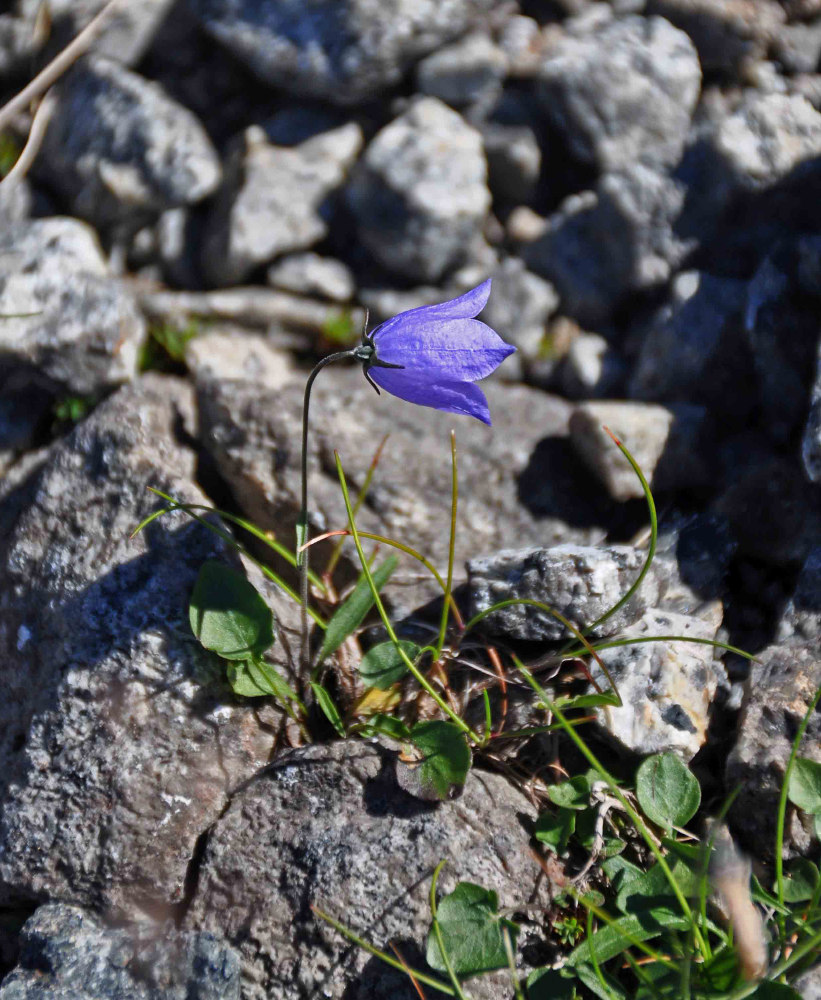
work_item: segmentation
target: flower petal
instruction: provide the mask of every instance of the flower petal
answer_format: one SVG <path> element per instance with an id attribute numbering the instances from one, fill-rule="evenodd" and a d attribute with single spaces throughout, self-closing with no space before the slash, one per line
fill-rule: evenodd
<path id="1" fill-rule="evenodd" d="M 434 380 L 430 373 L 400 369 L 391 369 L 372 367 L 369 373 L 374 382 L 393 395 L 412 403 L 435 408 L 442 411 L 472 416 L 489 425 L 491 421 L 487 400 L 481 389 L 471 382 L 445 379 Z"/>
<path id="2" fill-rule="evenodd" d="M 387 363 L 401 365 L 406 369 L 428 372 L 428 380 L 450 380 L 473 381 L 485 377 L 495 370 L 516 348 L 506 343 L 486 324 L 473 319 L 441 320 L 415 310 L 395 317 L 376 332 L 374 341 L 378 359 Z"/>
<path id="3" fill-rule="evenodd" d="M 398 322 L 406 319 L 439 321 L 457 319 L 469 319 L 478 315 L 487 303 L 491 289 L 491 279 L 488 279 L 475 288 L 454 299 L 444 302 L 419 307 L 403 312 L 381 324 L 374 333 L 374 337 L 379 330 L 384 332 Z"/>

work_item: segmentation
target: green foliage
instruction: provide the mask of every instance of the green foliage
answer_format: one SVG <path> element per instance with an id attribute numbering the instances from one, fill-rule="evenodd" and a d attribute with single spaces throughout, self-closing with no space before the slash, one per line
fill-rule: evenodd
<path id="1" fill-rule="evenodd" d="M 350 636 L 359 628 L 375 602 L 368 580 L 364 574 L 359 579 L 354 589 L 348 598 L 337 610 L 328 623 L 323 642 L 318 658 L 320 662 L 335 652 L 343 643 Z M 394 571 L 398 563 L 397 556 L 389 556 L 372 574 L 377 591 L 382 589 Z"/>
<path id="2" fill-rule="evenodd" d="M 436 720 L 418 723 L 411 728 L 409 740 L 409 751 L 419 761 L 415 766 L 422 797 L 443 800 L 464 785 L 471 763 L 471 753 L 464 734 L 452 723 Z"/>
<path id="3" fill-rule="evenodd" d="M 245 660 L 259 658 L 275 642 L 275 631 L 272 613 L 263 599 L 244 575 L 216 561 L 209 561 L 203 565 L 191 597 L 189 608 L 189 618 L 192 630 L 203 646 L 228 660 Z"/>
<path id="4" fill-rule="evenodd" d="M 322 326 L 322 335 L 329 342 L 339 348 L 345 348 L 351 346 L 359 340 L 359 330 L 354 326 L 352 313 L 347 308 L 339 312 L 329 315 Z"/>
<path id="5" fill-rule="evenodd" d="M 472 883 L 462 882 L 439 904 L 436 917 L 443 945 L 451 966 L 456 975 L 463 978 L 503 968 L 508 964 L 503 935 L 503 927 L 509 933 L 511 941 L 515 942 L 518 931 L 518 926 L 500 915 L 497 894 Z M 428 934 L 426 959 L 431 968 L 443 972 L 448 970 L 434 928 Z"/>
<path id="6" fill-rule="evenodd" d="M 646 816 L 653 822 L 663 827 L 684 826 L 695 814 L 700 804 L 701 794 L 698 782 L 686 766 L 672 753 L 650 756 L 638 769 L 636 780 L 636 791 L 639 803 Z"/>
<path id="7" fill-rule="evenodd" d="M 329 691 L 323 686 L 316 682 L 311 682 L 311 687 L 317 700 L 318 704 L 338 735 L 342 738 L 346 738 L 346 731 L 344 723 L 336 705 Z"/>
<path id="8" fill-rule="evenodd" d="M 22 146 L 19 140 L 13 135 L 6 131 L 0 132 L 0 178 L 4 178 L 11 170 L 17 161 L 22 150 Z"/>
<path id="9" fill-rule="evenodd" d="M 527 994 L 528 1000 L 572 1000 L 576 995 L 575 986 L 571 979 L 557 970 L 549 968 L 534 970 L 527 979 Z"/>
<path id="10" fill-rule="evenodd" d="M 198 320 L 193 319 L 182 329 L 168 323 L 157 323 L 149 325 L 148 336 L 141 350 L 137 368 L 142 372 L 150 370 L 169 371 L 177 371 L 184 367 L 186 344 L 201 332 L 201 326 Z"/>
<path id="11" fill-rule="evenodd" d="M 388 641 L 371 648 L 362 658 L 359 668 L 360 675 L 366 686 L 386 690 L 405 676 L 408 672 L 407 665 L 393 641 Z M 400 640 L 399 645 L 409 659 L 415 659 L 421 650 L 416 643 L 406 640 Z"/>
<path id="12" fill-rule="evenodd" d="M 821 812 L 821 764 L 807 758 L 796 757 L 788 786 L 788 794 L 791 802 L 810 815 L 818 816 Z"/>
<path id="13" fill-rule="evenodd" d="M 90 411 L 96 403 L 95 398 L 90 396 L 67 395 L 56 400 L 52 410 L 53 418 L 58 425 L 73 425 L 79 423 Z"/>

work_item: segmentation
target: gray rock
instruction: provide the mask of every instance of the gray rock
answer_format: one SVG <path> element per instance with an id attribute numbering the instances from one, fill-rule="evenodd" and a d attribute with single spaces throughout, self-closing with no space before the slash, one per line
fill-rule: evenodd
<path id="1" fill-rule="evenodd" d="M 293 148 L 274 146 L 267 141 L 265 132 L 256 125 L 249 128 L 234 149 L 226 169 L 226 177 L 207 223 L 203 249 L 203 266 L 210 281 L 218 285 L 238 284 L 257 267 L 284 253 L 308 248 L 328 234 L 328 222 L 322 211 L 323 204 L 331 193 L 340 186 L 361 148 L 362 132 L 358 125 L 353 122 L 311 138 Z"/>
<path id="2" fill-rule="evenodd" d="M 811 392 L 810 407 L 802 440 L 801 453 L 804 470 L 808 478 L 815 483 L 821 482 L 821 349 L 819 349 L 815 378 Z"/>
<path id="3" fill-rule="evenodd" d="M 291 355 L 273 347 L 265 337 L 237 329 L 218 330 L 211 326 L 208 331 L 189 340 L 185 347 L 185 363 L 196 382 L 214 379 L 247 380 L 272 390 L 281 387 L 296 376 Z"/>
<path id="4" fill-rule="evenodd" d="M 60 217 L 36 220 L 7 228 L 0 236 L 0 370 L 27 369 L 32 383 L 44 382 L 79 395 L 92 395 L 135 376 L 139 349 L 146 333 L 145 322 L 132 296 L 119 281 L 111 278 L 94 232 L 78 220 Z"/>
<path id="5" fill-rule="evenodd" d="M 341 261 L 328 257 L 323 257 L 315 253 L 300 253 L 286 256 L 270 267 L 267 273 L 268 283 L 277 288 L 300 294 L 312 295 L 338 302 L 346 302 L 353 298 L 356 289 L 354 277 L 349 268 Z"/>
<path id="6" fill-rule="evenodd" d="M 453 44 L 440 49 L 423 59 L 416 67 L 417 88 L 421 93 L 437 98 L 458 109 L 472 107 L 474 111 L 480 113 L 489 109 L 500 93 L 507 70 L 507 59 L 503 51 L 484 33 L 473 33 Z"/>
<path id="7" fill-rule="evenodd" d="M 660 524 L 654 563 L 669 578 L 663 604 L 665 610 L 685 615 L 699 615 L 707 602 L 715 601 L 726 593 L 728 572 L 738 547 L 726 518 L 708 513 L 700 513 L 693 515 L 674 515 Z"/>
<path id="8" fill-rule="evenodd" d="M 685 199 L 682 185 L 654 170 L 637 163 L 629 172 L 605 174 L 595 190 L 569 196 L 549 220 L 544 236 L 525 247 L 523 255 L 531 269 L 552 281 L 559 291 L 564 311 L 585 325 L 594 326 L 610 320 L 613 311 L 629 293 L 661 285 L 669 279 L 688 248 L 674 233 L 673 226 Z"/>
<path id="9" fill-rule="evenodd" d="M 458 114 L 434 98 L 423 98 L 383 129 L 371 140 L 347 190 L 348 204 L 354 216 L 360 240 L 382 266 L 410 281 L 437 282 L 446 272 L 468 261 L 474 241 L 479 240 L 490 202 L 481 137 Z"/>
<path id="10" fill-rule="evenodd" d="M 786 766 L 797 729 L 821 682 L 821 660 L 818 653 L 818 644 L 798 641 L 771 646 L 759 653 L 752 664 L 737 728 L 737 738 L 726 764 L 726 783 L 729 788 L 741 787 L 740 793 L 734 801 L 730 816 L 733 828 L 743 843 L 759 857 L 772 858 L 777 808 Z M 811 846 L 810 822 L 803 823 L 800 811 L 788 803 L 785 833 L 786 856 L 807 853 Z M 810 721 L 800 748 L 801 755 L 821 763 L 821 718 L 816 711 Z"/>
<path id="11" fill-rule="evenodd" d="M 597 334 L 582 331 L 571 341 L 559 373 L 560 384 L 563 395 L 571 399 L 590 399 L 614 397 L 621 394 L 627 371 L 626 363 L 618 351 L 613 348 L 606 339 Z"/>
<path id="12" fill-rule="evenodd" d="M 0 186 L 0 219 L 5 227 L 15 225 L 29 218 L 32 206 L 32 195 L 30 186 L 27 180 L 23 178 L 5 178 Z"/>
<path id="13" fill-rule="evenodd" d="M 702 403 L 714 414 L 724 414 L 739 422 L 750 410 L 754 401 L 750 389 L 752 363 L 742 325 L 747 290 L 745 282 L 696 272 L 683 272 L 674 279 L 668 301 L 658 312 L 645 329 L 629 387 L 630 397 L 648 401 Z"/>
<path id="14" fill-rule="evenodd" d="M 198 238 L 200 234 L 194 231 L 191 208 L 186 207 L 178 207 L 163 212 L 151 230 L 156 253 L 166 279 L 175 285 L 185 288 L 199 287 L 201 283 L 199 268 Z"/>
<path id="15" fill-rule="evenodd" d="M 95 41 L 94 51 L 98 54 L 128 66 L 135 66 L 150 46 L 166 18 L 170 16 L 174 0 L 129 0 L 128 4 L 120 4 L 109 16 L 101 33 Z M 72 39 L 102 10 L 108 0 L 49 0 L 50 40 L 55 48 L 62 48 Z M 33 19 L 40 7 L 39 0 L 22 0 L 18 5 L 23 14 Z"/>
<path id="16" fill-rule="evenodd" d="M 620 502 L 644 496 L 642 486 L 631 466 L 603 428 L 607 426 L 629 450 L 655 492 L 660 492 L 699 487 L 710 481 L 711 471 L 707 462 L 703 441 L 707 414 L 703 407 L 679 404 L 668 408 L 654 404 L 623 402 L 585 402 L 576 407 L 570 419 L 571 441 L 579 454 L 602 482 L 613 499 Z"/>
<path id="17" fill-rule="evenodd" d="M 595 164 L 602 172 L 632 169 L 638 162 L 658 168 L 675 164 L 681 155 L 700 90 L 701 74 L 695 49 L 687 36 L 662 19 L 631 16 L 594 25 L 589 31 L 567 34 L 548 50 L 540 69 L 541 95 L 545 110 L 563 134 L 573 154 L 584 162 Z"/>
<path id="18" fill-rule="evenodd" d="M 683 159 L 678 176 L 689 187 L 687 203 L 678 224 L 681 233 L 706 243 L 726 218 L 731 208 L 741 200 L 769 189 L 801 167 L 810 169 L 821 151 L 821 114 L 803 97 L 797 94 L 765 93 L 750 91 L 732 113 L 716 113 L 699 132 Z"/>
<path id="19" fill-rule="evenodd" d="M 190 112 L 168 96 L 161 87 L 116 64 L 99 57 L 91 57 L 73 69 L 59 85 L 57 106 L 49 123 L 37 164 L 44 177 L 56 188 L 71 207 L 72 212 L 103 227 L 163 211 L 172 207 L 196 203 L 215 191 L 221 175 L 219 159 L 202 126 Z"/>
<path id="20" fill-rule="evenodd" d="M 559 302 L 558 295 L 552 285 L 526 269 L 520 258 L 508 257 L 493 274 L 491 296 L 482 314 L 482 320 L 498 332 L 503 339 L 517 347 L 517 352 L 498 371 L 500 377 L 513 381 L 530 364 L 538 359 L 543 344 L 547 322 L 558 307 Z"/>
<path id="21" fill-rule="evenodd" d="M 317 996 L 350 1000 L 408 1000 L 417 995 L 409 980 L 356 948 L 309 911 L 312 902 L 381 947 L 398 940 L 405 960 L 419 967 L 430 918 L 428 899 L 431 872 L 444 856 L 451 859 L 442 872 L 440 892 L 451 892 L 458 881 L 471 881 L 498 892 L 502 908 L 528 900 L 538 879 L 527 849 L 528 834 L 521 825 L 535 815 L 529 801 L 497 774 L 471 772 L 462 795 L 455 801 L 436 805 L 418 800 L 402 790 L 402 773 L 409 769 L 380 745 L 346 742 L 305 748 L 277 760 L 267 773 L 237 795 L 208 838 L 198 888 L 184 926 L 223 934 L 242 956 L 244 998 L 256 1000 L 274 996 L 283 1000 L 304 1000 Z M 491 991 L 482 979 L 470 983 L 471 996 L 503 998 L 510 992 L 507 975 Z"/>
<path id="22" fill-rule="evenodd" d="M 31 19 L 8 13 L 0 14 L 0 77 L 11 77 L 25 73 L 38 53 L 41 42 L 36 36 Z"/>
<path id="23" fill-rule="evenodd" d="M 722 480 L 728 484 L 712 504 L 712 512 L 727 517 L 742 553 L 771 565 L 795 567 L 805 560 L 821 536 L 821 501 L 816 490 L 808 490 L 806 479 L 797 463 L 778 452 L 751 453 L 750 457 L 734 455 L 732 449 L 725 458 L 723 471 L 716 470 L 718 482 Z"/>
<path id="24" fill-rule="evenodd" d="M 821 635 L 821 546 L 817 546 L 809 553 L 800 573 L 794 592 L 783 613 L 778 631 L 778 641 L 783 642 L 794 638 L 818 645 Z"/>
<path id="25" fill-rule="evenodd" d="M 489 185 L 495 199 L 518 205 L 525 204 L 533 198 L 541 171 L 542 155 L 538 139 L 532 128 L 527 125 L 504 124 L 490 121 L 483 123 L 481 127 L 484 148 L 488 166 Z"/>
<path id="26" fill-rule="evenodd" d="M 821 1000 L 821 966 L 816 965 L 797 979 L 793 985 L 795 989 L 802 998 L 802 1000 Z"/>
<path id="27" fill-rule="evenodd" d="M 238 954 L 213 934 L 179 933 L 172 926 L 156 927 L 152 934 L 144 929 L 108 927 L 98 918 L 78 907 L 61 903 L 53 903 L 40 907 L 26 923 L 22 932 L 22 953 L 19 966 L 0 985 L 0 1000 L 179 1000 L 240 1000 L 240 966 Z"/>
<path id="28" fill-rule="evenodd" d="M 188 599 L 202 564 L 209 558 L 238 562 L 222 541 L 183 514 L 170 515 L 131 540 L 130 535 L 142 519 L 160 506 L 149 485 L 191 502 L 206 502 L 193 483 L 197 455 L 178 442 L 181 424 L 190 435 L 194 417 L 190 390 L 178 380 L 149 376 L 119 391 L 50 451 L 41 466 L 0 507 L 0 679 L 7 696 L 0 706 L 0 905 L 57 896 L 129 913 L 165 913 L 183 898 L 186 877 L 198 837 L 223 811 L 233 790 L 269 761 L 281 715 L 274 707 L 238 701 L 227 686 L 222 665 L 193 639 L 188 621 Z M 288 673 L 295 611 L 271 589 L 263 590 L 280 622 L 280 637 L 273 649 L 275 667 Z"/>
<path id="29" fill-rule="evenodd" d="M 817 111 L 821 111 L 821 73 L 803 74 L 799 74 L 789 79 L 789 92 L 801 96 L 810 103 L 813 108 Z"/>
<path id="30" fill-rule="evenodd" d="M 745 67 L 763 57 L 770 42 L 784 21 L 783 6 L 771 0 L 648 0 L 648 13 L 659 14 L 687 33 L 695 45 L 704 72 L 738 76 Z"/>
<path id="31" fill-rule="evenodd" d="M 774 55 L 786 71 L 792 74 L 807 73 L 816 73 L 821 67 L 821 19 L 807 24 L 790 24 L 782 26 L 778 31 L 774 46 Z"/>
<path id="32" fill-rule="evenodd" d="M 624 703 L 621 707 L 596 708 L 596 715 L 601 726 L 622 745 L 639 754 L 673 752 L 690 761 L 706 741 L 710 707 L 719 685 L 726 682 L 726 675 L 715 648 L 710 645 L 663 640 L 658 642 L 645 642 L 602 651 L 600 655 L 614 680 Z M 695 615 L 684 615 L 657 608 L 649 609 L 636 624 L 625 629 L 620 638 L 645 638 L 655 636 L 691 636 L 698 639 L 715 640 L 722 621 L 721 602 L 712 602 Z M 594 661 L 591 666 L 592 675 L 604 688 L 609 681 Z"/>
<path id="33" fill-rule="evenodd" d="M 275 0 L 195 0 L 194 6 L 204 28 L 235 55 L 264 82 L 297 95 L 317 98 L 346 106 L 367 101 L 398 82 L 413 62 L 450 40 L 459 37 L 474 22 L 483 22 L 498 0 L 393 0 L 388 5 L 378 0 L 349 0 L 342 6 L 334 0 L 321 0 L 309 6 L 283 4 Z"/>
<path id="34" fill-rule="evenodd" d="M 805 418 L 810 394 L 810 381 L 816 357 L 821 327 L 818 312 L 818 299 L 804 293 L 800 273 L 802 260 L 797 246 L 786 245 L 775 249 L 762 263 L 749 283 L 745 316 L 745 329 L 753 356 L 763 425 L 774 444 L 786 445 L 800 428 Z"/>
<path id="35" fill-rule="evenodd" d="M 506 21 L 499 35 L 498 44 L 508 60 L 509 74 L 516 77 L 527 78 L 536 76 L 545 44 L 545 37 L 538 22 L 534 18 L 514 13 Z"/>
<path id="36" fill-rule="evenodd" d="M 567 618 L 578 628 L 589 626 L 616 603 L 635 581 L 646 559 L 646 554 L 627 546 L 598 547 L 564 544 L 548 548 L 535 547 L 501 551 L 489 556 L 471 559 L 468 563 L 471 616 L 484 611 L 499 602 L 512 599 L 528 599 L 543 602 Z M 548 613 L 530 605 L 519 604 L 494 612 L 484 620 L 483 626 L 492 634 L 523 640 L 550 641 L 569 636 L 565 626 Z M 656 606 L 664 590 L 664 580 L 651 568 L 638 591 L 628 603 L 596 630 L 595 635 L 611 635 L 634 623 L 651 607 Z"/>
<path id="37" fill-rule="evenodd" d="M 602 534 L 595 526 L 610 515 L 613 504 L 586 489 L 587 473 L 572 452 L 566 437 L 569 408 L 564 401 L 533 389 L 485 383 L 494 427 L 405 403 L 384 393 L 377 398 L 357 367 L 329 366 L 317 380 L 312 401 L 309 444 L 310 520 L 313 534 L 347 525 L 332 451 L 339 450 L 353 495 L 360 487 L 384 434 L 390 434 L 365 503 L 356 521 L 362 528 L 397 538 L 429 556 L 440 570 L 446 569 L 447 531 L 451 492 L 450 428 L 456 429 L 460 477 L 459 527 L 456 538 L 456 571 L 471 554 L 517 543 L 550 544 L 565 541 L 588 542 Z M 245 514 L 265 530 L 270 529 L 289 542 L 299 506 L 301 411 L 304 381 L 273 391 L 245 382 L 207 380 L 199 388 L 202 441 Z M 393 608 L 408 613 L 438 593 L 409 562 L 396 573 L 388 593 Z M 317 547 L 314 563 L 320 567 L 330 549 Z M 348 546 L 348 559 L 356 559 Z"/>

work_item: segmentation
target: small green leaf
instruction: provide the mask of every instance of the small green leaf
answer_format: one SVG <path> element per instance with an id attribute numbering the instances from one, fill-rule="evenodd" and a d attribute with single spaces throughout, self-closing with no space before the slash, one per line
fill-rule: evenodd
<path id="1" fill-rule="evenodd" d="M 591 787 L 589 777 L 585 775 L 578 775 L 568 781 L 548 787 L 548 796 L 553 803 L 561 807 L 577 810 L 581 810 L 589 807 Z"/>
<path id="2" fill-rule="evenodd" d="M 349 636 L 361 625 L 374 603 L 373 595 L 364 573 L 359 579 L 353 591 L 346 601 L 337 609 L 328 624 L 318 659 L 321 661 L 336 651 Z M 377 591 L 382 589 L 398 564 L 398 557 L 391 556 L 372 572 L 373 578 Z"/>
<path id="3" fill-rule="evenodd" d="M 466 977 L 507 967 L 507 955 L 501 928 L 506 927 L 514 945 L 519 926 L 499 915 L 497 894 L 472 883 L 462 882 L 438 905 L 437 918 L 445 951 L 456 975 Z M 428 935 L 426 959 L 429 965 L 437 971 L 448 971 L 432 928 Z"/>
<path id="4" fill-rule="evenodd" d="M 563 711 L 567 711 L 612 706 L 618 707 L 621 703 L 619 697 L 612 690 L 608 692 L 580 695 L 573 697 L 567 697 L 563 696 L 555 700 L 554 704 Z"/>
<path id="5" fill-rule="evenodd" d="M 575 970 L 582 983 L 593 993 L 602 1000 L 628 1000 L 628 995 L 624 988 L 611 976 L 599 968 L 598 973 L 591 963 L 580 963 Z"/>
<path id="6" fill-rule="evenodd" d="M 347 734 L 345 728 L 342 718 L 333 699 L 327 689 L 317 682 L 311 682 L 310 685 L 317 699 L 317 702 L 337 733 L 341 738 L 345 739 Z"/>
<path id="7" fill-rule="evenodd" d="M 421 797 L 442 800 L 449 797 L 452 791 L 463 786 L 471 765 L 471 754 L 463 732 L 452 723 L 435 720 L 417 723 L 411 730 L 410 743 L 423 756 L 414 769 L 418 777 Z"/>
<path id="8" fill-rule="evenodd" d="M 710 959 L 699 966 L 694 966 L 699 982 L 709 989 L 709 993 L 726 993 L 739 983 L 740 978 L 737 955 L 734 949 L 728 946 L 717 951 Z"/>
<path id="9" fill-rule="evenodd" d="M 808 858 L 797 858 L 791 863 L 787 877 L 784 881 L 784 900 L 789 903 L 796 903 L 812 899 L 819 881 L 819 870 Z"/>
<path id="10" fill-rule="evenodd" d="M 811 815 L 821 813 L 821 764 L 807 758 L 799 757 L 795 759 L 789 782 L 788 795 L 790 800 L 801 809 Z"/>
<path id="11" fill-rule="evenodd" d="M 408 673 L 408 668 L 393 641 L 387 641 L 379 644 L 370 649 L 363 657 L 359 667 L 360 674 L 364 683 L 369 687 L 373 687 L 382 690 L 386 690 Z M 406 640 L 400 640 L 399 645 L 405 653 L 407 657 L 413 661 L 419 653 L 420 648 L 416 643 Z"/>
<path id="12" fill-rule="evenodd" d="M 556 853 L 562 852 L 566 847 L 569 839 L 575 830 L 576 812 L 568 808 L 559 808 L 557 812 L 544 811 L 537 819 L 534 832 L 536 839 L 545 844 Z"/>
<path id="13" fill-rule="evenodd" d="M 561 971 L 549 968 L 536 969 L 527 977 L 527 994 L 528 1000 L 572 1000 L 574 993 L 574 986 L 572 980 L 562 975 Z"/>
<path id="14" fill-rule="evenodd" d="M 243 660 L 260 657 L 275 641 L 273 614 L 263 599 L 244 575 L 219 562 L 209 560 L 201 569 L 189 603 L 189 618 L 192 630 L 204 647 L 229 660 Z"/>
<path id="15" fill-rule="evenodd" d="M 379 735 L 387 736 L 398 741 L 408 739 L 410 735 L 410 730 L 406 724 L 396 717 L 381 713 L 376 713 L 359 726 L 358 730 L 363 736 L 368 737 Z"/>
<path id="16" fill-rule="evenodd" d="M 696 812 L 700 804 L 701 796 L 699 783 L 689 770 L 674 754 L 667 753 L 651 756 L 640 765 L 636 778 L 636 792 L 641 807 L 647 817 L 653 822 L 664 827 L 683 826 Z"/>
<path id="17" fill-rule="evenodd" d="M 228 680 L 235 694 L 245 697 L 258 697 L 267 696 L 272 693 L 264 686 L 259 685 L 250 671 L 250 661 L 233 661 L 228 664 L 227 671 Z"/>
<path id="18" fill-rule="evenodd" d="M 598 930 L 573 950 L 565 962 L 573 967 L 591 961 L 591 949 L 598 963 L 605 962 L 631 947 L 634 941 L 643 941 L 659 935 L 666 929 L 685 930 L 690 926 L 689 920 L 682 915 L 681 911 L 658 906 L 654 910 L 628 914 L 615 920 Z"/>

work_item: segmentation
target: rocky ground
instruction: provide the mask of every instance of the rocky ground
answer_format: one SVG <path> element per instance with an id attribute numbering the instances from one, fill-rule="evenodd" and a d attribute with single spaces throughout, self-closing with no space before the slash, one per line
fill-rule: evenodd
<path id="1" fill-rule="evenodd" d="M 495 889 L 506 907 L 548 892 L 527 847 L 534 803 L 500 774 L 474 769 L 460 799 L 436 807 L 403 791 L 394 752 L 377 742 L 302 742 L 275 704 L 233 696 L 218 663 L 190 636 L 187 599 L 206 558 L 242 565 L 228 545 L 179 513 L 128 536 L 159 503 L 147 487 L 242 514 L 290 544 L 298 508 L 301 393 L 310 360 L 357 339 L 365 308 L 372 322 L 494 280 L 484 319 L 519 350 L 486 385 L 494 427 L 373 394 L 356 369 L 328 368 L 316 383 L 310 456 L 313 530 L 345 525 L 332 454 L 339 449 L 352 484 L 361 485 L 382 435 L 390 434 L 359 524 L 419 548 L 444 570 L 450 497 L 450 427 L 456 427 L 461 476 L 458 594 L 467 612 L 511 596 L 546 600 L 580 624 L 596 619 L 632 582 L 646 555 L 646 509 L 637 479 L 600 427 L 605 423 L 628 445 L 651 482 L 660 512 L 659 554 L 639 593 L 608 625 L 610 634 L 715 637 L 757 654 L 754 663 L 701 646 L 658 643 L 610 650 L 606 659 L 626 702 L 598 722 L 626 756 L 673 749 L 694 767 L 713 806 L 740 784 L 731 826 L 745 848 L 766 864 L 774 841 L 775 804 L 794 732 L 821 680 L 821 8 L 815 0 L 314 0 L 131 0 L 53 91 L 53 112 L 28 176 L 0 182 L 0 968 L 2 1000 L 61 996 L 151 998 L 413 998 L 410 982 L 317 923 L 308 907 L 321 902 L 373 941 L 400 940 L 407 960 L 420 963 L 430 871 L 448 854 L 443 888 L 465 879 Z M 10 98 L 103 6 L 100 0 L 17 1 L 0 19 L 0 86 Z M 492 639 L 538 656 L 561 637 L 554 620 L 519 605 L 487 619 Z M 291 601 L 244 562 L 280 622 L 272 663 L 293 678 L 300 619 Z M 435 593 L 405 564 L 385 592 L 394 615 L 412 626 Z M 809 819 L 795 810 L 787 822 L 789 855 L 819 852 Z M 30 126 L 24 115 L 0 137 L 0 168 L 7 171 Z M 821 719 L 815 714 L 801 752 L 821 762 Z M 510 988 L 491 978 L 475 996 L 507 997 Z"/>

